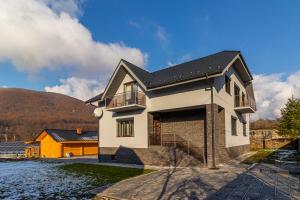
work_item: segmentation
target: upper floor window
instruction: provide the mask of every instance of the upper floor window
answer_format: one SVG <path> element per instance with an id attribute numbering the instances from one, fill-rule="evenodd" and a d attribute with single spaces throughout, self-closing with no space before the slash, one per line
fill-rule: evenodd
<path id="1" fill-rule="evenodd" d="M 127 92 L 129 93 L 134 92 L 138 90 L 137 82 L 133 81 L 134 82 L 125 83 L 124 86 L 124 93 L 128 93 Z"/>
<path id="2" fill-rule="evenodd" d="M 125 119 L 117 120 L 117 136 L 120 137 L 133 137 L 134 135 L 134 119 L 132 118 L 128 119 Z"/>
<path id="3" fill-rule="evenodd" d="M 231 131 L 232 135 L 236 136 L 237 134 L 237 118 L 236 118 L 232 116 L 231 119 Z"/>
<path id="4" fill-rule="evenodd" d="M 228 94 L 231 94 L 231 80 L 226 74 L 225 76 L 225 89 Z"/>
<path id="5" fill-rule="evenodd" d="M 134 82 L 125 83 L 124 86 L 124 99 L 125 105 L 132 104 L 135 102 L 136 102 L 137 95 L 136 92 L 138 91 L 137 82 L 133 81 Z"/>
<path id="6" fill-rule="evenodd" d="M 240 103 L 241 105 L 240 98 L 240 89 L 235 83 L 234 85 L 234 103 L 235 107 L 240 107 L 241 106 Z"/>
<path id="7" fill-rule="evenodd" d="M 247 131 L 246 126 L 247 128 L 247 122 L 245 122 L 247 121 L 243 122 L 243 136 L 247 136 Z"/>

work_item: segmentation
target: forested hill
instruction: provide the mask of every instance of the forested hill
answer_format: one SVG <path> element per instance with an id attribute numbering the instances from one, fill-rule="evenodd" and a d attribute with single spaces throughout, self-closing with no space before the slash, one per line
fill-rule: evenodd
<path id="1" fill-rule="evenodd" d="M 74 129 L 77 127 L 82 127 L 83 129 L 96 130 L 96 120 L 92 114 L 94 108 L 91 106 L 87 106 L 83 101 L 64 95 L 55 93 L 43 92 L 22 89 L 8 88 L 0 88 L 0 141 L 4 141 L 6 136 L 11 141 L 14 137 L 18 140 L 31 140 L 44 128 L 70 129 Z"/>

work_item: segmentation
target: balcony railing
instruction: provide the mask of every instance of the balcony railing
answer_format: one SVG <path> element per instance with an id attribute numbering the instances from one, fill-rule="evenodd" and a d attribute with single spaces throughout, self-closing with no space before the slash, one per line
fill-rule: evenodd
<path id="1" fill-rule="evenodd" d="M 245 108 L 247 108 L 251 109 L 247 111 L 256 112 L 254 111 L 256 111 L 256 104 L 253 98 L 252 98 L 248 95 L 235 95 L 234 104 L 234 105 L 236 109 L 237 110 L 244 111 L 242 110 L 246 111 L 248 110 Z"/>
<path id="2" fill-rule="evenodd" d="M 145 107 L 146 105 L 146 101 L 145 94 L 141 92 L 137 91 L 133 91 L 135 92 L 131 92 L 119 93 L 111 97 L 105 98 L 106 108 L 109 109 L 124 107 L 130 107 L 134 106 L 141 107 Z"/>

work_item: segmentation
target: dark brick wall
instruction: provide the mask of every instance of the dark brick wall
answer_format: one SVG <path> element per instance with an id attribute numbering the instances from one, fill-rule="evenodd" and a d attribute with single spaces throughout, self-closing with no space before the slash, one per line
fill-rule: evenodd
<path id="1" fill-rule="evenodd" d="M 232 159 L 233 159 L 243 154 L 248 152 L 250 149 L 250 145 L 239 145 L 241 146 L 237 146 L 226 148 L 220 148 L 219 151 L 219 162 L 221 163 L 225 163 Z"/>
<path id="2" fill-rule="evenodd" d="M 181 111 L 165 113 L 161 113 L 161 131 L 163 140 L 163 144 L 167 140 L 175 140 L 177 147 L 189 154 L 193 155 L 195 157 L 203 162 L 204 160 L 204 143 L 205 121 L 205 109 L 196 109 L 198 110 Z"/>
<path id="3" fill-rule="evenodd" d="M 224 163 L 241 155 L 249 151 L 249 145 L 243 145 L 226 148 L 225 133 L 225 109 L 215 104 L 214 106 L 215 118 L 215 139 L 216 143 L 215 147 L 216 157 L 216 164 L 220 163 Z M 212 142 L 211 135 L 212 131 L 211 124 L 211 108 L 209 103 L 207 106 L 206 104 L 206 113 L 207 121 L 206 119 L 207 137 L 207 167 L 211 166 L 212 162 L 212 148 L 211 144 Z"/>
<path id="4" fill-rule="evenodd" d="M 204 109 L 200 109 L 198 110 L 185 111 L 165 113 L 161 114 L 162 124 L 161 128 L 162 126 L 161 132 L 162 130 L 162 135 L 166 134 L 170 135 L 174 134 L 180 138 L 190 142 L 193 146 L 195 146 L 203 148 L 204 146 L 204 142 L 203 137 L 204 139 L 205 115 L 205 111 Z"/>
<path id="5" fill-rule="evenodd" d="M 188 155 L 184 152 L 177 148 L 172 147 L 152 146 L 148 147 L 150 148 L 125 148 L 127 147 L 114 148 L 104 147 L 100 148 L 100 153 L 99 157 L 101 162 L 113 162 L 120 163 L 137 164 L 145 165 L 168 166 L 202 166 L 202 162 L 201 162 L 193 157 Z"/>

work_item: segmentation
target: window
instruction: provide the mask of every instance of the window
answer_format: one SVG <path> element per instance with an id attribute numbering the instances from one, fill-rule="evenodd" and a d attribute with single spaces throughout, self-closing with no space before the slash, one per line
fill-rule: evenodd
<path id="1" fill-rule="evenodd" d="M 245 94 L 246 93 L 242 92 L 242 106 L 246 106 L 246 103 Z"/>
<path id="2" fill-rule="evenodd" d="M 235 98 L 234 99 L 234 103 L 235 107 L 240 107 L 240 89 L 235 83 L 234 88 L 234 94 Z"/>
<path id="3" fill-rule="evenodd" d="M 247 127 L 247 122 L 243 122 L 243 136 L 247 136 L 247 132 L 246 125 Z"/>
<path id="4" fill-rule="evenodd" d="M 127 105 L 135 103 L 135 99 L 136 93 L 138 90 L 137 83 L 135 82 L 128 82 L 130 83 L 125 83 L 124 86 L 124 95 L 125 105 Z"/>
<path id="5" fill-rule="evenodd" d="M 134 120 L 132 119 L 124 119 L 120 120 L 117 120 L 117 136 L 120 137 L 133 137 L 134 135 Z"/>
<path id="6" fill-rule="evenodd" d="M 225 89 L 228 94 L 231 94 L 231 82 L 230 78 L 226 75 L 225 76 Z"/>
<path id="7" fill-rule="evenodd" d="M 231 131 L 232 135 L 236 135 L 235 136 L 237 135 L 237 119 L 235 117 L 231 117 Z"/>

